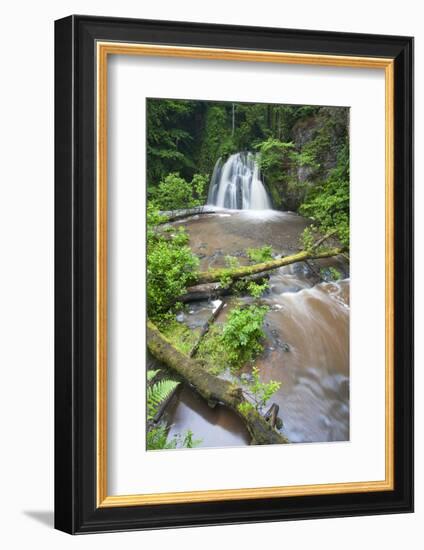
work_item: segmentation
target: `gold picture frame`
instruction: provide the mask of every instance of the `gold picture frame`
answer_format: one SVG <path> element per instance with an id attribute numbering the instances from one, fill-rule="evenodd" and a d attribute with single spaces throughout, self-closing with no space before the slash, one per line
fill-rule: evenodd
<path id="1" fill-rule="evenodd" d="M 396 237 L 395 202 L 395 149 L 401 139 L 407 141 L 409 137 L 395 128 L 399 99 L 396 95 L 396 80 L 401 78 L 399 70 L 399 54 L 384 55 L 384 41 L 381 42 L 381 55 L 375 55 L 369 41 L 364 38 L 363 47 L 373 55 L 353 54 L 360 36 L 351 35 L 351 53 L 307 52 L 290 51 L 287 47 L 280 51 L 271 51 L 265 48 L 220 47 L 167 44 L 141 40 L 119 40 L 111 30 L 109 39 L 104 38 L 104 32 L 97 37 L 92 28 L 96 26 L 97 18 L 73 17 L 56 23 L 57 27 L 78 28 L 80 35 L 93 49 L 91 61 L 96 75 L 90 86 L 95 90 L 94 108 L 95 120 L 95 164 L 96 168 L 95 191 L 95 256 L 94 261 L 96 285 L 95 302 L 95 389 L 96 401 L 93 417 L 95 421 L 94 443 L 95 443 L 93 478 L 95 482 L 94 501 L 96 510 L 129 508 L 142 510 L 154 506 L 240 501 L 255 501 L 259 499 L 283 499 L 297 497 L 373 493 L 378 501 L 378 494 L 395 494 L 397 489 L 395 424 L 396 420 L 395 385 L 395 361 L 396 323 L 401 322 L 396 312 L 396 262 L 395 249 Z M 379 69 L 384 70 L 385 80 L 385 214 L 386 218 L 385 235 L 386 306 L 385 317 L 385 479 L 380 481 L 367 481 L 274 487 L 263 487 L 166 493 L 122 495 L 108 495 L 107 480 L 108 461 L 107 456 L 107 251 L 107 176 L 108 154 L 107 132 L 108 114 L 108 59 L 114 55 L 225 60 L 248 62 Z M 69 528 L 69 520 L 58 520 L 58 527 L 72 532 L 111 529 L 107 519 L 97 527 L 76 527 Z M 411 39 L 397 41 L 391 36 L 404 56 Z M 109 20 L 110 29 L 125 29 L 125 21 Z M 149 22 L 140 22 L 140 37 L 149 26 Z M 299 36 L 307 43 L 307 30 Z M 226 34 L 223 44 L 229 41 Z M 142 520 L 136 525 L 143 527 Z M 72 71 L 76 70 L 72 63 Z"/>

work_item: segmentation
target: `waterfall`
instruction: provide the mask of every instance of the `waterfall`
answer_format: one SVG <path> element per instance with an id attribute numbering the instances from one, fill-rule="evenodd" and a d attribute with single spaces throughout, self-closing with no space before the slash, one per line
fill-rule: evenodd
<path id="1" fill-rule="evenodd" d="M 209 205 L 232 209 L 242 209 L 263 210 L 272 208 L 271 202 L 262 181 L 259 166 L 257 160 L 257 156 L 249 152 L 239 152 L 232 155 L 223 163 L 221 158 L 216 162 L 210 184 L 207 204 Z"/>

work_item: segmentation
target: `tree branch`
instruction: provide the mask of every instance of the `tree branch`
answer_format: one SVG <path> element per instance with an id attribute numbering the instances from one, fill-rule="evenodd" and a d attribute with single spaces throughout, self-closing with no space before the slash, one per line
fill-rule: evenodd
<path id="1" fill-rule="evenodd" d="M 333 230 L 322 237 L 312 246 L 312 250 L 316 250 L 320 245 L 332 236 L 336 234 L 337 232 L 336 228 L 335 230 Z"/>

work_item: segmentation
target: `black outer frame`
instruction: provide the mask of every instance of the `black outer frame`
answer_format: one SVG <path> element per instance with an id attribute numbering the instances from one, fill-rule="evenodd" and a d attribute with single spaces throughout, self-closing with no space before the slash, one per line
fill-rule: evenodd
<path id="1" fill-rule="evenodd" d="M 413 38 L 407 37 L 268 28 L 83 16 L 73 15 L 55 22 L 55 527 L 71 534 L 144 529 L 380 514 L 413 511 Z M 395 59 L 395 342 L 395 491 L 164 505 L 134 506 L 96 509 L 96 167 L 95 40 L 293 52 L 372 57 L 386 57 Z"/>

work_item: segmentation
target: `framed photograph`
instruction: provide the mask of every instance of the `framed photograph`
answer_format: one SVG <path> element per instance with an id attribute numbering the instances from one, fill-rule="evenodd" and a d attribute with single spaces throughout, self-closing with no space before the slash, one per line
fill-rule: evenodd
<path id="1" fill-rule="evenodd" d="M 55 526 L 71 534 L 125 530 L 405 512 L 413 510 L 413 128 L 413 38 L 405 37 L 72 16 L 55 23 Z"/>

